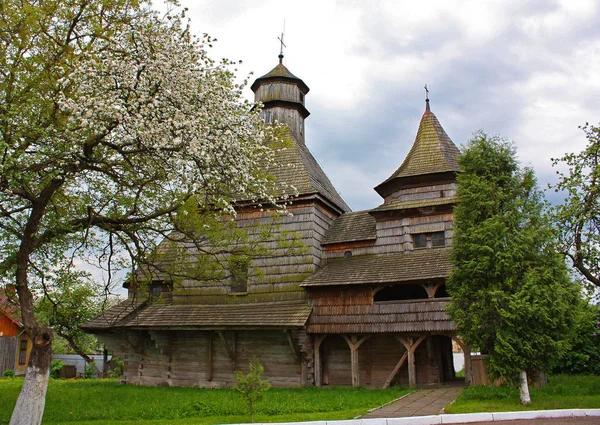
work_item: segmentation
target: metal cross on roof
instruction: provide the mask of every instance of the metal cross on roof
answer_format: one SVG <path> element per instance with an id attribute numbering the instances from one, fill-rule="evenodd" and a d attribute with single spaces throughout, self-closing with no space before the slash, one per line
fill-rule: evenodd
<path id="1" fill-rule="evenodd" d="M 281 45 L 280 48 L 280 53 L 279 55 L 280 63 L 282 63 L 283 53 L 283 48 L 286 47 L 287 47 L 284 43 L 285 24 L 285 20 L 284 19 L 284 23 L 283 30 L 280 38 L 279 36 L 278 39 L 279 40 Z"/>
<path id="2" fill-rule="evenodd" d="M 424 86 L 424 88 L 426 92 L 426 101 L 430 100 L 429 99 L 429 91 L 426 83 Z"/>

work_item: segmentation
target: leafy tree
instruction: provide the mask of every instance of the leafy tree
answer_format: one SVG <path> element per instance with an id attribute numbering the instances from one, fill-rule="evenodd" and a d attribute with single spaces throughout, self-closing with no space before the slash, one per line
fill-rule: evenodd
<path id="1" fill-rule="evenodd" d="M 151 10 L 150 4 L 134 0 L 3 0 L 0 13 L 0 280 L 16 284 L 25 330 L 34 343 L 24 383 L 10 424 L 40 424 L 43 413 L 51 358 L 52 330 L 34 314 L 34 296 L 46 294 L 48 286 L 68 281 L 73 275 L 73 258 L 89 258 L 106 269 L 109 277 L 107 292 L 115 270 L 126 267 L 133 271 L 150 258 L 158 240 L 181 229 L 184 215 L 193 215 L 198 211 L 233 212 L 233 199 L 270 199 L 269 180 L 258 168 L 273 159 L 267 144 L 275 138 L 272 130 L 263 126 L 258 111 L 242 99 L 243 85 L 235 85 L 230 61 L 214 62 L 207 53 L 211 38 L 195 39 L 183 21 L 183 14 L 169 12 L 161 16 Z"/>
<path id="2" fill-rule="evenodd" d="M 93 359 L 87 355 L 98 348 L 98 342 L 94 335 L 83 332 L 80 328 L 81 325 L 102 313 L 106 304 L 106 298 L 98 295 L 98 287 L 84 271 L 71 270 L 59 280 L 46 283 L 44 296 L 39 298 L 35 307 L 38 322 L 48 324 L 56 334 L 53 341 L 53 352 L 58 352 L 55 348 L 57 341 L 60 345 L 58 336 L 64 340 L 69 348 L 85 359 L 86 363 L 93 363 Z"/>
<path id="3" fill-rule="evenodd" d="M 234 385 L 234 389 L 239 392 L 242 399 L 247 403 L 249 410 L 251 422 L 254 422 L 254 407 L 256 402 L 262 400 L 265 391 L 267 391 L 271 386 L 268 380 L 262 380 L 263 367 L 258 359 L 255 358 L 249 362 L 249 371 L 248 375 L 244 377 L 243 373 L 239 371 L 236 371 L 236 381 Z"/>
<path id="4" fill-rule="evenodd" d="M 571 261 L 574 267 L 591 283 L 600 287 L 600 127 L 587 124 L 582 127 L 588 141 L 586 148 L 582 152 L 568 154 L 561 158 L 553 160 L 553 166 L 564 164 L 568 167 L 568 174 L 558 170 L 559 181 L 554 187 L 556 192 L 562 191 L 566 193 L 566 198 L 563 203 L 553 208 L 553 214 L 562 244 L 562 251 Z"/>
<path id="5" fill-rule="evenodd" d="M 479 132 L 469 142 L 459 160 L 462 172 L 458 176 L 458 204 L 455 208 L 455 231 L 453 241 L 452 259 L 454 267 L 447 285 L 452 298 L 450 312 L 463 338 L 470 344 L 489 356 L 488 369 L 492 378 L 501 378 L 510 383 L 521 382 L 522 401 L 528 404 L 527 374 L 548 370 L 552 361 L 568 347 L 566 338 L 573 319 L 573 307 L 578 298 L 578 289 L 570 279 L 562 257 L 556 250 L 553 229 L 548 224 L 543 212 L 544 204 L 532 170 L 520 168 L 513 146 L 502 139 Z"/>
<path id="6" fill-rule="evenodd" d="M 589 374 L 600 375 L 600 307 L 589 304 L 586 300 L 582 300 L 579 306 L 576 310 L 576 319 L 570 333 L 571 337 L 570 343 L 571 349 L 564 353 L 556 360 L 552 369 L 552 373 L 583 374 Z"/>

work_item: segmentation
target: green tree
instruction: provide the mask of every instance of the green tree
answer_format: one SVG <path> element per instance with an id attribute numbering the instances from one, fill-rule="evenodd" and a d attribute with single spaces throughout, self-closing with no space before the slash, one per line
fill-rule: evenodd
<path id="1" fill-rule="evenodd" d="M 58 352 L 55 348 L 57 340 L 56 336 L 60 337 L 67 343 L 69 348 L 85 359 L 87 363 L 95 362 L 88 354 L 98 349 L 98 342 L 94 335 L 86 333 L 80 329 L 81 325 L 102 313 L 107 305 L 107 298 L 98 294 L 99 287 L 90 278 L 87 273 L 73 269 L 56 281 L 52 281 L 46 284 L 44 296 L 37 299 L 35 310 L 38 322 L 46 324 L 52 328 L 55 334 L 53 342 L 53 352 Z"/>
<path id="2" fill-rule="evenodd" d="M 241 371 L 236 371 L 236 381 L 234 385 L 234 389 L 239 392 L 241 397 L 248 406 L 251 420 L 251 422 L 254 422 L 254 411 L 255 403 L 263 399 L 265 390 L 266 392 L 271 386 L 268 380 L 262 380 L 263 367 L 258 359 L 254 358 L 249 364 L 250 371 L 245 377 Z"/>
<path id="3" fill-rule="evenodd" d="M 53 331 L 34 314 L 34 296 L 43 296 L 51 282 L 60 283 L 70 275 L 74 258 L 88 258 L 103 267 L 110 278 L 119 267 L 137 271 L 150 257 L 160 239 L 178 232 L 184 215 L 194 215 L 196 211 L 233 213 L 232 199 L 271 200 L 268 177 L 259 168 L 273 159 L 268 145 L 274 138 L 273 131 L 262 124 L 258 111 L 242 99 L 243 85 L 236 85 L 230 61 L 213 62 L 207 52 L 211 38 L 196 39 L 183 21 L 183 13 L 156 14 L 148 3 L 134 0 L 2 0 L 0 14 L 0 279 L 16 285 L 25 330 L 34 343 L 23 385 L 10 424 L 41 424 L 49 373 Z"/>
<path id="4" fill-rule="evenodd" d="M 553 230 L 543 213 L 544 203 L 532 170 L 520 168 L 514 147 L 502 139 L 480 132 L 469 141 L 459 160 L 461 171 L 458 177 L 458 204 L 455 208 L 455 229 L 452 254 L 453 270 L 447 284 L 452 300 L 450 308 L 451 316 L 458 326 L 460 335 L 472 346 L 489 355 L 488 371 L 493 378 L 501 378 L 510 383 L 521 382 L 522 403 L 529 403 L 527 374 L 549 370 L 552 361 L 569 346 L 566 341 L 573 318 L 573 308 L 578 298 L 578 289 L 570 279 L 562 256 L 556 251 Z"/>
<path id="5" fill-rule="evenodd" d="M 573 266 L 591 283 L 600 288 L 600 127 L 587 124 L 581 128 L 585 133 L 588 143 L 583 152 L 567 154 L 563 157 L 558 159 L 553 159 L 553 166 L 565 164 L 568 168 L 568 172 L 557 171 L 559 178 L 558 182 L 554 187 L 555 191 L 565 193 L 566 197 L 563 203 L 553 208 L 553 215 L 560 237 L 563 252 L 571 261 Z"/>

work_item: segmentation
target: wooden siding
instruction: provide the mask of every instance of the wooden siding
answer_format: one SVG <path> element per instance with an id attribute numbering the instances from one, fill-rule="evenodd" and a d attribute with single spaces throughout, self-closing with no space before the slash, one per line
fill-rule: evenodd
<path id="1" fill-rule="evenodd" d="M 199 331 L 131 331 L 120 334 L 102 334 L 98 336 L 115 355 L 122 357 L 125 365 L 124 380 L 129 383 L 154 386 L 189 386 L 210 388 L 231 387 L 235 381 L 235 371 L 240 370 L 247 374 L 249 362 L 255 357 L 260 360 L 264 368 L 263 377 L 269 380 L 274 387 L 288 387 L 312 384 L 312 346 L 308 337 L 301 330 L 292 333 L 294 343 L 299 351 L 299 356 L 293 351 L 287 334 L 282 331 L 224 331 L 221 337 L 217 332 Z"/>
<path id="2" fill-rule="evenodd" d="M 0 337 L 4 336 L 8 337 L 10 336 L 12 337 L 17 336 L 21 329 L 16 325 L 14 321 L 8 317 L 2 312 L 0 312 Z"/>
<path id="3" fill-rule="evenodd" d="M 358 348 L 359 385 L 374 388 L 382 388 L 407 350 L 394 334 L 378 334 L 372 336 Z M 444 374 L 444 370 L 452 366 L 452 355 L 446 348 L 451 345 L 448 337 L 433 335 L 427 337 L 417 348 L 415 352 L 416 378 L 417 385 L 424 386 L 440 384 L 453 377 Z M 322 381 L 324 385 L 332 386 L 336 385 L 351 386 L 351 351 L 346 341 L 340 335 L 327 335 L 321 346 L 323 361 Z M 409 383 L 407 362 L 406 361 L 389 384 L 393 385 L 399 384 L 407 387 Z"/>
<path id="4" fill-rule="evenodd" d="M 3 376 L 5 370 L 15 370 L 16 359 L 17 351 L 17 339 L 12 336 L 0 336 L 0 376 Z"/>
<path id="5" fill-rule="evenodd" d="M 260 114 L 263 119 L 269 124 L 277 122 L 281 124 L 287 124 L 290 128 L 296 140 L 297 140 L 301 143 L 305 143 L 305 128 L 304 119 L 298 110 L 287 107 L 279 106 L 272 106 L 263 109 Z"/>
<path id="6" fill-rule="evenodd" d="M 446 198 L 456 196 L 457 186 L 456 181 L 451 183 L 435 184 L 417 187 L 405 188 L 392 193 L 383 199 L 385 203 L 395 201 L 401 201 L 401 202 L 417 200 L 441 198 Z"/>
<path id="7" fill-rule="evenodd" d="M 300 283 L 314 272 L 326 254 L 320 243 L 336 216 L 318 202 L 313 202 L 305 204 L 289 206 L 288 210 L 292 215 L 282 217 L 274 232 L 276 236 L 289 231 L 291 236 L 298 237 L 304 247 L 291 253 L 285 249 L 281 249 L 276 241 L 263 241 L 262 245 L 271 249 L 270 255 L 253 259 L 251 263 L 248 291 L 244 294 L 231 294 L 230 286 L 227 281 L 205 282 L 186 280 L 174 288 L 173 304 L 212 303 L 240 303 L 282 301 L 306 298 L 306 292 L 299 287 Z M 255 210 L 238 212 L 236 220 L 240 227 L 248 227 L 257 223 L 268 224 L 270 219 L 268 212 L 259 212 Z"/>
<path id="8" fill-rule="evenodd" d="M 451 320 L 446 311 L 449 300 L 447 299 L 373 302 L 371 297 L 371 304 L 367 304 L 367 290 L 362 298 L 363 304 L 348 305 L 343 298 L 334 299 L 312 295 L 315 305 L 307 327 L 309 333 L 322 334 L 407 332 L 451 332 L 456 330 L 456 325 Z"/>

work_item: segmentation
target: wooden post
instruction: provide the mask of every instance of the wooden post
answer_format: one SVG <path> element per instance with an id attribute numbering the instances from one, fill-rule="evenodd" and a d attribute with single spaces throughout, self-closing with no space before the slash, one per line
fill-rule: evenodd
<path id="1" fill-rule="evenodd" d="M 321 352 L 320 348 L 323 341 L 327 335 L 320 335 L 315 337 L 314 348 L 314 378 L 315 386 L 318 387 L 322 386 L 322 365 Z"/>
<path id="2" fill-rule="evenodd" d="M 208 334 L 208 348 L 207 369 L 207 381 L 212 381 L 213 377 L 213 332 L 209 331 Z"/>
<path id="3" fill-rule="evenodd" d="M 415 352 L 417 348 L 425 339 L 428 335 L 423 335 L 415 341 L 413 337 L 406 338 L 396 337 L 405 347 L 407 351 L 408 355 L 408 363 L 409 385 L 412 388 L 416 387 L 417 383 L 416 371 L 415 356 Z"/>
<path id="4" fill-rule="evenodd" d="M 351 350 L 351 360 L 352 386 L 356 387 L 360 386 L 359 366 L 358 349 L 365 341 L 371 337 L 371 335 L 364 336 L 359 340 L 357 336 L 353 335 L 349 337 L 345 335 L 342 335 L 348 344 Z"/>
<path id="5" fill-rule="evenodd" d="M 409 349 L 408 354 L 408 365 L 409 383 L 409 387 L 411 388 L 415 388 L 417 383 L 416 376 L 416 368 L 414 351 Z"/>

